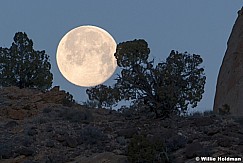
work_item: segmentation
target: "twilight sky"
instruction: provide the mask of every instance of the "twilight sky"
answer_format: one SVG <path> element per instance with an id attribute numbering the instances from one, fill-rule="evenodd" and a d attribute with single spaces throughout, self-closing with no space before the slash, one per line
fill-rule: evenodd
<path id="1" fill-rule="evenodd" d="M 59 42 L 64 35 L 70 30 L 81 25 L 93 25 L 98 26 L 108 31 L 118 43 L 135 39 L 145 39 L 148 43 L 151 51 L 150 55 L 157 61 L 165 60 L 172 49 L 181 52 L 186 52 L 200 54 L 204 61 L 203 65 L 205 69 L 205 73 L 207 77 L 204 96 L 202 100 L 198 105 L 197 110 L 212 110 L 217 78 L 219 70 L 226 48 L 226 44 L 232 28 L 237 16 L 237 12 L 243 5 L 243 0 L 196 0 L 156 0 L 152 1 L 144 0 L 125 0 L 121 1 L 107 0 L 106 1 L 94 0 L 85 1 L 79 0 L 66 1 L 62 0 L 44 0 L 40 1 L 24 0 L 8 0 L 1 3 L 0 18 L 1 22 L 0 29 L 0 47 L 10 47 L 16 32 L 26 32 L 29 38 L 33 40 L 35 50 L 45 50 L 50 57 L 52 68 L 51 70 L 54 76 L 54 81 L 53 86 L 58 85 L 63 89 L 73 94 L 76 101 L 79 102 L 88 100 L 85 92 L 86 88 L 82 88 L 69 83 L 59 72 L 56 62 L 56 50 Z M 113 77 L 104 84 L 112 84 L 116 72 Z"/>

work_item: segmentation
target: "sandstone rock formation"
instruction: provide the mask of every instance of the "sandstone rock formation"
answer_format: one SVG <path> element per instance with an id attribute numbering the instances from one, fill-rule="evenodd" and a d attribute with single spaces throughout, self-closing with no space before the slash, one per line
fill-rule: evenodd
<path id="1" fill-rule="evenodd" d="M 28 89 L 26 88 L 22 89 L 12 86 L 14 87 L 7 87 L 3 89 L 1 89 L 0 94 L 0 105 L 1 109 L 0 116 L 3 115 L 7 116 L 12 119 L 17 120 L 23 120 L 24 118 L 36 115 L 37 113 L 38 112 L 44 108 L 46 108 L 50 107 L 54 105 L 61 105 L 65 103 L 69 97 L 69 94 L 62 90 L 59 90 L 59 87 L 56 86 L 49 91 L 45 92 L 45 93 L 40 91 L 36 89 Z"/>
<path id="2" fill-rule="evenodd" d="M 243 116 L 243 7 L 238 13 L 238 18 L 237 18 L 232 30 L 231 34 L 227 43 L 227 49 L 220 69 L 218 78 L 217 82 L 216 91 L 214 102 L 214 112 L 219 112 L 219 108 L 225 109 L 223 107 L 223 105 L 227 104 L 228 105 L 230 109 L 230 113 L 233 115 L 239 115 Z"/>

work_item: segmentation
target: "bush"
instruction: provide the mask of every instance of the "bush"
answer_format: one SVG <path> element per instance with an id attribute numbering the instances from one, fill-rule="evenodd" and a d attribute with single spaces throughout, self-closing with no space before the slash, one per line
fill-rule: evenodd
<path id="1" fill-rule="evenodd" d="M 203 115 L 203 113 L 198 111 L 193 113 L 190 115 L 193 117 L 202 117 Z"/>
<path id="2" fill-rule="evenodd" d="M 59 117 L 63 117 L 62 118 L 71 122 L 89 122 L 93 120 L 93 116 L 92 116 L 91 112 L 87 111 L 83 111 L 78 109 L 69 108 L 65 108 L 59 113 Z"/>
<path id="3" fill-rule="evenodd" d="M 32 121 L 34 122 L 32 123 L 39 124 L 43 124 L 48 122 L 48 119 L 44 117 L 36 116 L 38 117 L 34 117 Z"/>
<path id="4" fill-rule="evenodd" d="M 88 108 L 99 108 L 99 104 L 100 105 L 98 101 L 94 100 L 88 100 L 85 102 L 83 102 L 83 105 Z"/>
<path id="5" fill-rule="evenodd" d="M 52 112 L 52 109 L 48 107 L 46 108 L 44 108 L 42 112 L 44 113 L 48 113 Z"/>
<path id="6" fill-rule="evenodd" d="M 139 115 L 139 110 L 135 109 L 137 108 L 131 107 L 129 107 L 124 105 L 119 108 L 121 109 L 118 109 L 118 112 L 123 114 L 126 118 L 133 118 Z"/>
<path id="7" fill-rule="evenodd" d="M 230 113 L 230 106 L 228 104 L 224 104 L 223 106 L 222 104 L 222 108 L 218 108 L 218 113 L 221 115 L 229 115 Z"/>
<path id="8" fill-rule="evenodd" d="M 214 113 L 211 109 L 210 111 L 206 111 L 203 113 L 205 117 L 206 116 L 214 115 Z"/>
<path id="9" fill-rule="evenodd" d="M 84 128 L 80 131 L 80 137 L 78 141 L 79 141 L 79 143 L 87 145 L 93 145 L 99 143 L 101 143 L 101 141 L 105 140 L 106 136 L 101 130 L 95 127 L 89 126 L 88 126 Z"/>
<path id="10" fill-rule="evenodd" d="M 177 150 L 181 148 L 184 148 L 188 142 L 187 138 L 183 136 L 179 135 L 174 135 L 176 136 L 173 136 L 169 139 L 166 140 L 166 146 L 168 150 L 168 152 L 176 151 Z"/>
<path id="11" fill-rule="evenodd" d="M 194 112 L 188 112 L 182 116 L 191 117 L 195 117 L 196 118 L 197 117 L 210 116 L 214 115 L 214 112 L 212 110 L 208 110 L 203 112 L 198 111 Z"/>
<path id="12" fill-rule="evenodd" d="M 164 145 L 161 141 L 153 142 L 151 142 L 146 138 L 142 135 L 135 135 L 131 140 L 131 141 L 128 147 L 128 151 L 127 156 L 128 154 L 128 160 L 131 162 L 141 163 L 148 162 L 169 162 L 168 154 Z"/>
<path id="13" fill-rule="evenodd" d="M 75 100 L 74 100 L 72 95 L 68 92 L 67 92 L 65 97 L 62 102 L 63 105 L 66 106 L 70 107 L 74 105 L 75 104 Z"/>

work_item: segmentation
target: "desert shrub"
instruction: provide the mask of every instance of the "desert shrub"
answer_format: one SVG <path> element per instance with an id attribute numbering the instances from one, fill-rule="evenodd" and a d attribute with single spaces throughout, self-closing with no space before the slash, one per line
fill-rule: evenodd
<path id="1" fill-rule="evenodd" d="M 47 107 L 45 108 L 44 108 L 42 112 L 45 113 L 49 113 L 53 110 L 51 108 Z"/>
<path id="2" fill-rule="evenodd" d="M 191 112 L 186 112 L 188 113 L 182 116 L 184 116 L 188 117 L 188 116 L 197 118 L 196 117 L 208 116 L 213 115 L 214 115 L 214 112 L 210 110 L 211 111 L 206 111 L 202 112 L 198 111 L 190 113 Z"/>
<path id="3" fill-rule="evenodd" d="M 43 117 L 37 116 L 39 117 L 34 117 L 32 121 L 34 122 L 32 123 L 39 124 L 43 124 L 49 122 L 47 121 L 49 120 L 44 117 Z"/>
<path id="4" fill-rule="evenodd" d="M 80 131 L 79 140 L 78 140 L 80 144 L 91 145 L 97 144 L 102 142 L 102 141 L 106 139 L 106 135 L 99 129 L 95 127 L 89 126 L 88 126 L 84 128 Z"/>
<path id="5" fill-rule="evenodd" d="M 84 102 L 83 101 L 83 106 L 87 107 L 88 108 L 99 108 L 100 105 L 98 101 L 94 100 L 88 100 Z"/>
<path id="6" fill-rule="evenodd" d="M 210 111 L 206 111 L 203 113 L 205 117 L 206 116 L 214 115 L 214 113 L 211 109 Z"/>
<path id="7" fill-rule="evenodd" d="M 66 92 L 66 95 L 62 102 L 63 105 L 66 106 L 70 107 L 74 105 L 75 104 L 75 100 L 73 99 L 73 95 L 72 95 L 68 92 Z"/>
<path id="8" fill-rule="evenodd" d="M 93 119 L 93 117 L 90 111 L 86 110 L 84 111 L 77 109 L 69 108 L 65 108 L 61 110 L 59 114 L 59 117 L 61 117 L 65 120 L 67 120 L 71 122 L 91 122 Z"/>
<path id="9" fill-rule="evenodd" d="M 228 104 L 224 104 L 223 106 L 222 104 L 222 108 L 218 108 L 218 113 L 221 115 L 229 115 L 230 113 L 230 106 Z"/>
<path id="10" fill-rule="evenodd" d="M 0 147 L 0 160 L 4 159 L 8 159 L 12 157 L 13 155 L 13 150 L 14 146 L 13 145 L 9 143 L 6 143 L 2 144 L 1 142 Z"/>
<path id="11" fill-rule="evenodd" d="M 133 107 L 129 107 L 124 105 L 122 106 L 118 109 L 118 112 L 123 114 L 126 118 L 132 118 L 139 115 L 140 111 Z"/>
<path id="12" fill-rule="evenodd" d="M 187 138 L 183 136 L 179 135 L 174 135 L 176 136 L 173 136 L 169 139 L 166 140 L 166 146 L 168 150 L 168 152 L 176 151 L 177 150 L 181 148 L 184 148 L 185 146 L 188 142 Z"/>
<path id="13" fill-rule="evenodd" d="M 168 154 L 167 153 L 166 148 L 162 142 L 160 141 L 155 142 L 151 142 L 146 138 L 142 135 L 135 135 L 131 140 L 130 145 L 129 143 L 127 152 L 128 158 L 128 160 L 131 162 L 141 163 L 152 162 L 169 162 Z"/>
<path id="14" fill-rule="evenodd" d="M 191 116 L 194 117 L 199 117 L 203 116 L 203 113 L 201 112 L 197 112 L 199 111 L 192 113 Z"/>

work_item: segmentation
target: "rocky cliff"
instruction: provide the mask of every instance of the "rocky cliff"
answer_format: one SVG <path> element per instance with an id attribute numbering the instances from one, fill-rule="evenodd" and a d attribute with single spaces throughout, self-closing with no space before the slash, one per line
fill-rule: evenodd
<path id="1" fill-rule="evenodd" d="M 219 112 L 219 108 L 224 109 L 225 109 L 223 105 L 227 104 L 228 105 L 230 109 L 230 113 L 234 115 L 243 115 L 243 7 L 238 13 L 238 18 L 237 18 L 232 30 L 231 34 L 227 43 L 227 49 L 221 66 L 220 69 L 217 81 L 216 91 L 214 103 L 214 108 L 213 108 L 215 112 Z"/>

